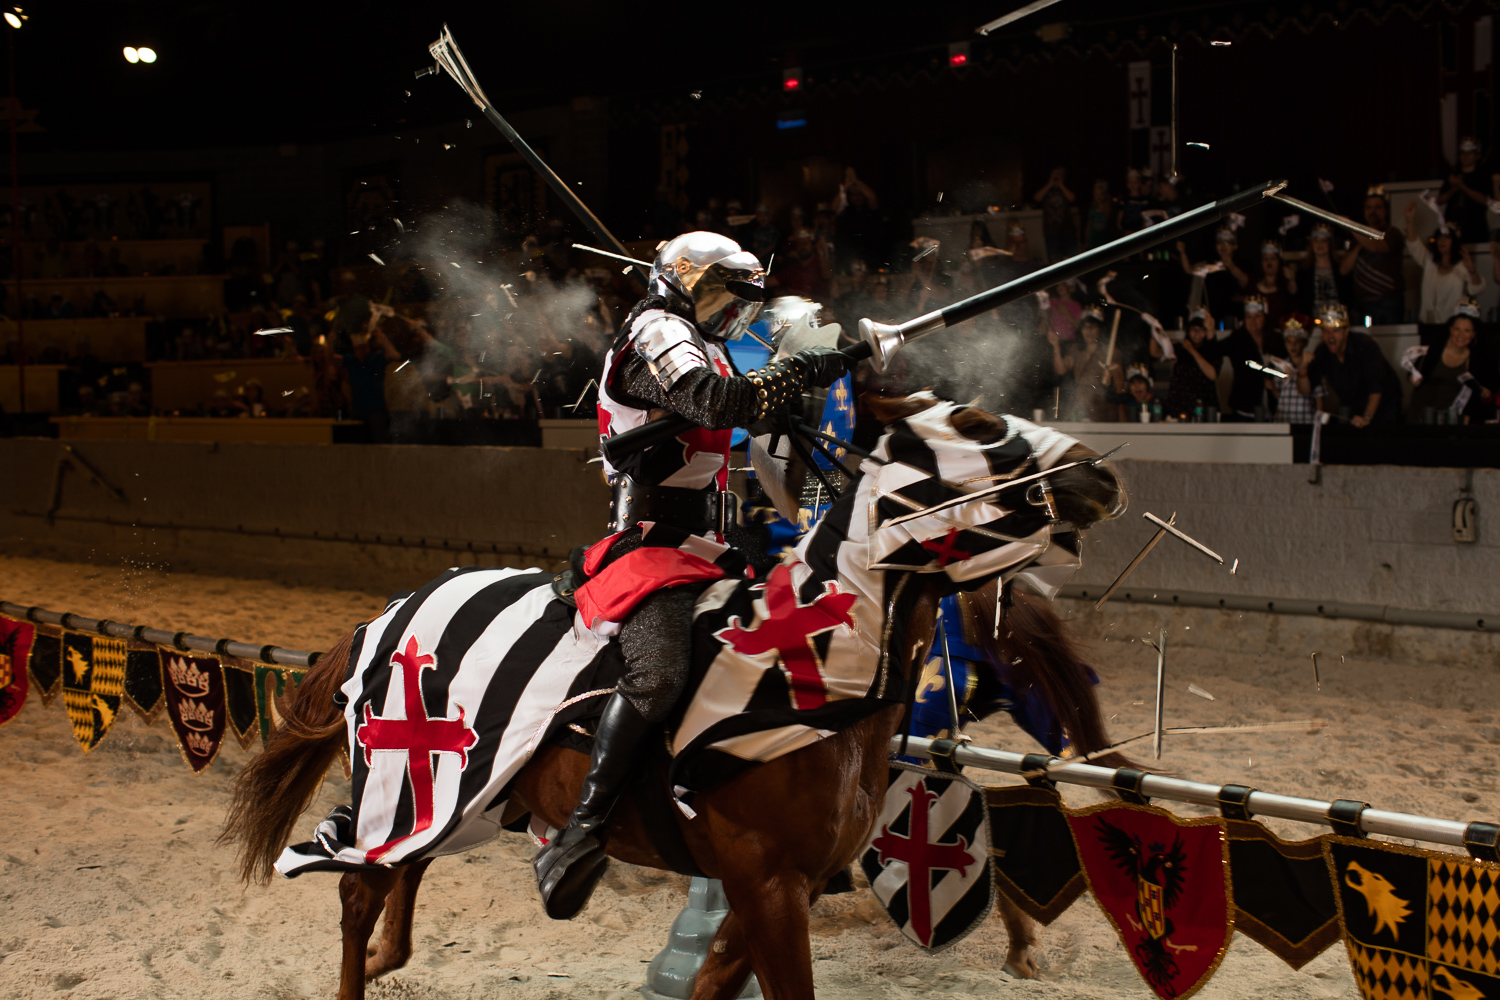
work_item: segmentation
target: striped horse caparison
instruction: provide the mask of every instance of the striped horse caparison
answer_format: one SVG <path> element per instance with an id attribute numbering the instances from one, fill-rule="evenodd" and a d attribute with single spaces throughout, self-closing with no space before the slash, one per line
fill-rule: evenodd
<path id="1" fill-rule="evenodd" d="M 830 878 L 847 868 L 867 842 L 887 790 L 889 749 L 932 642 L 937 603 L 946 593 L 1007 584 L 1028 571 L 1077 559 L 1076 532 L 1123 509 L 1123 487 L 1106 465 L 1070 464 L 1097 456 L 1071 439 L 1034 424 L 921 394 L 901 399 L 868 401 L 887 429 L 854 482 L 782 564 L 803 603 L 820 592 L 853 595 L 851 627 L 838 627 L 820 656 L 843 659 L 840 670 L 864 669 L 869 691 L 830 736 L 808 727 L 816 735 L 696 793 L 676 822 L 698 868 L 722 882 L 730 908 L 695 984 L 696 1000 L 731 1000 L 753 970 L 769 1000 L 803 1000 L 814 995 L 808 912 Z M 238 844 L 243 879 L 268 881 L 298 819 L 343 748 L 361 765 L 346 680 L 356 633 L 350 632 L 309 671 L 276 730 L 239 776 L 221 840 Z M 433 840 L 433 850 L 410 852 L 396 864 L 352 866 L 340 876 L 342 950 L 339 1000 L 361 999 L 367 980 L 401 967 L 410 957 L 415 899 L 423 874 L 443 845 Z M 566 823 L 589 765 L 587 754 L 543 741 L 505 780 L 502 823 L 529 813 L 558 829 Z M 670 868 L 658 854 L 633 803 L 626 800 L 609 822 L 606 847 L 611 858 L 646 867 Z M 1060 466 L 1044 498 L 962 496 Z M 1062 698 L 1054 707 L 1064 727 L 1079 735 L 1090 730 L 1075 699 Z M 1032 615 L 1007 627 L 1006 647 L 1025 647 Z M 955 498 L 963 502 L 912 520 L 904 516 Z M 387 919 L 376 948 L 367 945 L 382 911 Z M 765 584 L 746 580 L 734 585 L 748 592 Z M 765 612 L 765 601 L 755 602 L 756 622 Z"/>

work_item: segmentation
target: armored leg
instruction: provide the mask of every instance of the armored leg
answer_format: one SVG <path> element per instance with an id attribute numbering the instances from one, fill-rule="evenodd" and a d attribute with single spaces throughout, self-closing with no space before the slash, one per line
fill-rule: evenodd
<path id="1" fill-rule="evenodd" d="M 595 735 L 590 769 L 584 781 L 577 806 L 566 829 L 536 855 L 533 864 L 545 910 L 553 919 L 570 919 L 584 907 L 607 867 L 603 829 L 635 767 L 638 749 L 646 737 L 671 711 L 685 684 L 689 664 L 691 611 L 698 588 L 686 587 L 661 591 L 639 604 L 622 625 L 620 640 L 627 666 L 626 674 L 603 711 Z"/>

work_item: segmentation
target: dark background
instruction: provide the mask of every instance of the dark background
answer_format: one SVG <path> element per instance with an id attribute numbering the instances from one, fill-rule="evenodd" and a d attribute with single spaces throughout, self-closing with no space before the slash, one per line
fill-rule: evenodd
<path id="1" fill-rule="evenodd" d="M 391 179 L 408 214 L 428 210 L 455 196 L 485 199 L 485 158 L 509 149 L 447 77 L 412 78 L 446 19 L 490 97 L 624 239 L 641 236 L 660 176 L 663 127 L 685 126 L 686 202 L 763 199 L 779 210 L 831 199 L 847 165 L 872 185 L 895 220 L 932 209 L 940 190 L 967 208 L 1016 203 L 1042 185 L 1051 166 L 1064 164 L 1081 201 L 1094 177 L 1110 178 L 1117 194 L 1125 168 L 1145 161 L 1142 137 L 1126 128 L 1126 63 L 1147 58 L 1155 65 L 1154 121 L 1165 124 L 1171 43 L 1180 45 L 1181 139 L 1211 145 L 1182 153 L 1192 202 L 1271 176 L 1289 177 L 1295 193 L 1313 200 L 1319 176 L 1333 180 L 1339 208 L 1353 212 L 1367 182 L 1443 176 L 1438 105 L 1444 93 L 1459 94 L 1459 133 L 1490 138 L 1492 71 L 1472 72 L 1475 22 L 1496 4 L 1184 3 L 1063 0 L 986 39 L 973 30 L 1016 3 L 693 5 L 673 8 L 590 1 L 539 5 L 93 2 L 24 8 L 30 20 L 13 37 L 17 94 L 43 130 L 19 135 L 22 182 L 44 184 L 99 177 L 213 181 L 216 225 L 272 222 L 276 237 L 335 236 L 344 227 L 349 177 L 374 170 Z M 155 65 L 130 65 L 120 56 L 123 45 L 152 45 L 161 56 Z M 968 66 L 949 68 L 948 44 L 970 41 Z M 782 93 L 782 69 L 802 67 L 802 92 Z M 778 130 L 778 114 L 801 111 L 806 128 Z"/>

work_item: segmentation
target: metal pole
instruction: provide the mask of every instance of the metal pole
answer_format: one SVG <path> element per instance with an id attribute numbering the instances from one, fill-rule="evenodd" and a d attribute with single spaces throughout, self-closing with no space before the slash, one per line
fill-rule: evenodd
<path id="1" fill-rule="evenodd" d="M 218 639 L 100 619 L 92 619 L 69 613 L 62 613 L 0 601 L 0 613 L 18 619 L 59 626 L 72 631 L 93 633 L 115 638 L 136 639 L 149 643 L 192 651 L 213 653 L 278 665 L 308 668 L 315 664 L 321 653 L 286 649 L 273 645 L 261 645 L 226 639 Z"/>
<path id="2" fill-rule="evenodd" d="M 1463 848 L 1466 823 L 1370 808 L 1359 814 L 1358 825 L 1366 833 L 1398 837 Z M 1256 790 L 1246 797 L 1245 804 L 1252 814 L 1327 826 L 1327 812 L 1332 803 Z M 1140 786 L 1141 794 L 1154 798 L 1188 802 L 1218 808 L 1221 786 L 1147 773 Z M 1054 781 L 1110 790 L 1116 770 L 1052 757 L 1046 769 L 1046 777 Z M 954 749 L 954 760 L 961 765 L 1016 775 L 1023 774 L 1023 755 L 962 744 Z M 905 754 L 931 758 L 931 739 L 908 736 Z M 901 737 L 892 738 L 891 753 L 900 752 Z"/>
<path id="3" fill-rule="evenodd" d="M 11 27 L 7 29 L 8 45 L 8 63 L 10 103 L 9 110 L 9 123 L 12 183 L 12 260 L 16 301 L 12 309 L 15 318 L 18 348 L 17 366 L 19 403 L 19 413 L 27 413 L 25 372 L 26 358 L 24 341 L 21 254 L 19 222 L 20 211 L 17 124 L 19 105 L 16 89 L 15 58 L 14 41 L 17 29 Z"/>
<path id="4" fill-rule="evenodd" d="M 1175 187 L 1180 173 L 1179 168 L 1179 143 L 1178 77 L 1178 45 L 1174 42 L 1172 46 L 1171 69 L 1171 180 Z"/>

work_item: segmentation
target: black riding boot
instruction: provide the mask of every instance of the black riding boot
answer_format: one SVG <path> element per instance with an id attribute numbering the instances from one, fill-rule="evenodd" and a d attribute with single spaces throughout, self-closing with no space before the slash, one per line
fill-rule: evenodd
<path id="1" fill-rule="evenodd" d="M 566 828 L 537 854 L 532 862 L 546 913 L 554 919 L 570 919 L 584 907 L 608 865 L 602 841 L 602 829 L 634 769 L 638 747 L 652 726 L 622 695 L 614 694 L 607 703 L 595 733 L 591 767 L 584 780 L 578 804 Z"/>

